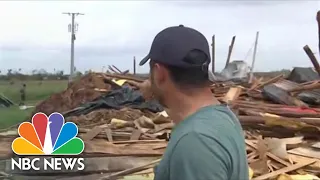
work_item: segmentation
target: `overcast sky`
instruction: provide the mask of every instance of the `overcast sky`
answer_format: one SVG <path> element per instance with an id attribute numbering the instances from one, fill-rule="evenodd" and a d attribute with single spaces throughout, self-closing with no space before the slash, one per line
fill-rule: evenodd
<path id="1" fill-rule="evenodd" d="M 85 15 L 76 17 L 76 21 L 79 25 L 75 43 L 75 65 L 78 70 L 84 71 L 89 69 L 100 71 L 103 66 L 114 65 L 123 70 L 129 69 L 132 71 L 132 60 L 135 55 L 138 61 L 148 52 L 154 36 L 161 30 L 167 27 L 182 24 L 196 29 L 203 33 L 211 44 L 211 36 L 215 33 L 216 41 L 216 65 L 218 70 L 222 69 L 226 61 L 228 49 L 232 36 L 236 35 L 235 47 L 231 60 L 244 59 L 251 65 L 253 51 L 247 53 L 253 47 L 256 31 L 260 31 L 255 70 L 260 71 L 278 70 L 284 68 L 291 68 L 295 66 L 312 66 L 302 47 L 307 44 L 311 47 L 314 52 L 318 52 L 317 45 L 317 24 L 315 16 L 320 7 L 319 1 L 312 1 L 302 0 L 300 1 L 229 1 L 225 2 L 219 1 L 167 1 L 163 2 L 151 1 L 97 1 L 93 2 L 77 1 L 67 2 L 63 1 L 49 2 L 33 1 L 25 2 L 10 2 L 0 1 L 0 70 L 5 71 L 9 68 L 17 69 L 22 68 L 24 72 L 30 72 L 34 69 L 43 68 L 52 72 L 54 68 L 63 70 L 69 74 L 70 58 L 70 33 L 68 33 L 68 25 L 71 19 L 68 15 L 63 15 L 62 12 L 78 12 L 85 13 Z M 138 72 L 148 72 L 148 66 L 137 67 Z"/>

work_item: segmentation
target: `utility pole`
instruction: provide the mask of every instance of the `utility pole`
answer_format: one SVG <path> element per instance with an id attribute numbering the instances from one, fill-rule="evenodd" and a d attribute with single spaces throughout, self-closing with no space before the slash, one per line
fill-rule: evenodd
<path id="1" fill-rule="evenodd" d="M 74 68 L 75 70 L 74 65 L 74 42 L 76 38 L 75 37 L 75 30 L 76 32 L 75 26 L 76 28 L 75 23 L 75 16 L 81 15 L 85 15 L 82 13 L 74 13 L 66 12 L 68 13 L 64 13 L 62 14 L 66 14 L 70 16 L 71 16 L 71 26 L 69 23 L 69 32 L 71 32 L 71 53 L 70 66 L 70 70 L 69 83 L 71 83 L 74 75 Z"/>

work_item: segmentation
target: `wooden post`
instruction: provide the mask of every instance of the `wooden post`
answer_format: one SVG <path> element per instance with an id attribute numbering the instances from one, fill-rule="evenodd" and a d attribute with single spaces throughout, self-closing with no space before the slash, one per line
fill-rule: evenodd
<path id="1" fill-rule="evenodd" d="M 212 73 L 216 72 L 215 71 L 215 35 L 213 35 L 212 38 L 212 45 L 211 43 L 212 49 Z"/>
<path id="2" fill-rule="evenodd" d="M 136 59 L 134 55 L 133 60 L 133 74 L 136 74 Z"/>
<path id="3" fill-rule="evenodd" d="M 230 61 L 231 55 L 233 48 L 236 36 L 233 36 L 231 43 L 229 47 L 227 59 L 225 67 L 227 67 L 227 65 L 228 65 Z"/>
<path id="4" fill-rule="evenodd" d="M 318 30 L 318 48 L 320 54 L 320 11 L 318 11 L 317 14 Z"/>
<path id="5" fill-rule="evenodd" d="M 258 42 L 259 32 L 259 30 L 256 34 L 255 46 L 254 47 L 253 58 L 251 68 L 250 74 L 249 83 L 252 83 L 253 79 L 253 72 L 255 63 L 257 48 Z"/>
<path id="6" fill-rule="evenodd" d="M 312 51 L 309 47 L 308 45 L 305 45 L 303 48 L 306 53 L 311 61 L 315 69 L 320 76 L 320 66 L 315 56 Z"/>

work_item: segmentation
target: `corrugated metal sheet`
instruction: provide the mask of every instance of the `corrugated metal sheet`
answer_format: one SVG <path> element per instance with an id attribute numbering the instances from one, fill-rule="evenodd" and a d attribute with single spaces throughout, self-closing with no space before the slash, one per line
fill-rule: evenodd
<path id="1" fill-rule="evenodd" d="M 305 91 L 299 94 L 298 97 L 300 99 L 308 103 L 320 104 L 320 90 L 314 90 L 310 91 Z M 294 82 L 287 80 L 281 80 L 283 81 L 279 81 L 275 83 L 274 84 L 274 85 L 284 90 L 289 90 L 293 88 L 299 87 L 300 85 Z"/>

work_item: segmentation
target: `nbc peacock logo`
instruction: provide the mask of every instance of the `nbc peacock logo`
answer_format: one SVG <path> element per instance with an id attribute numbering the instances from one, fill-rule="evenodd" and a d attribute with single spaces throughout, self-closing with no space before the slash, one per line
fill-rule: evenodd
<path id="1" fill-rule="evenodd" d="M 65 122 L 64 117 L 59 113 L 55 112 L 48 117 L 43 113 L 36 113 L 32 119 L 32 123 L 28 122 L 24 122 L 20 125 L 18 129 L 18 133 L 20 137 L 16 138 L 12 143 L 12 151 L 18 155 L 78 155 L 82 153 L 84 149 L 84 142 L 80 138 L 76 137 L 78 133 L 78 127 L 72 122 Z"/>

